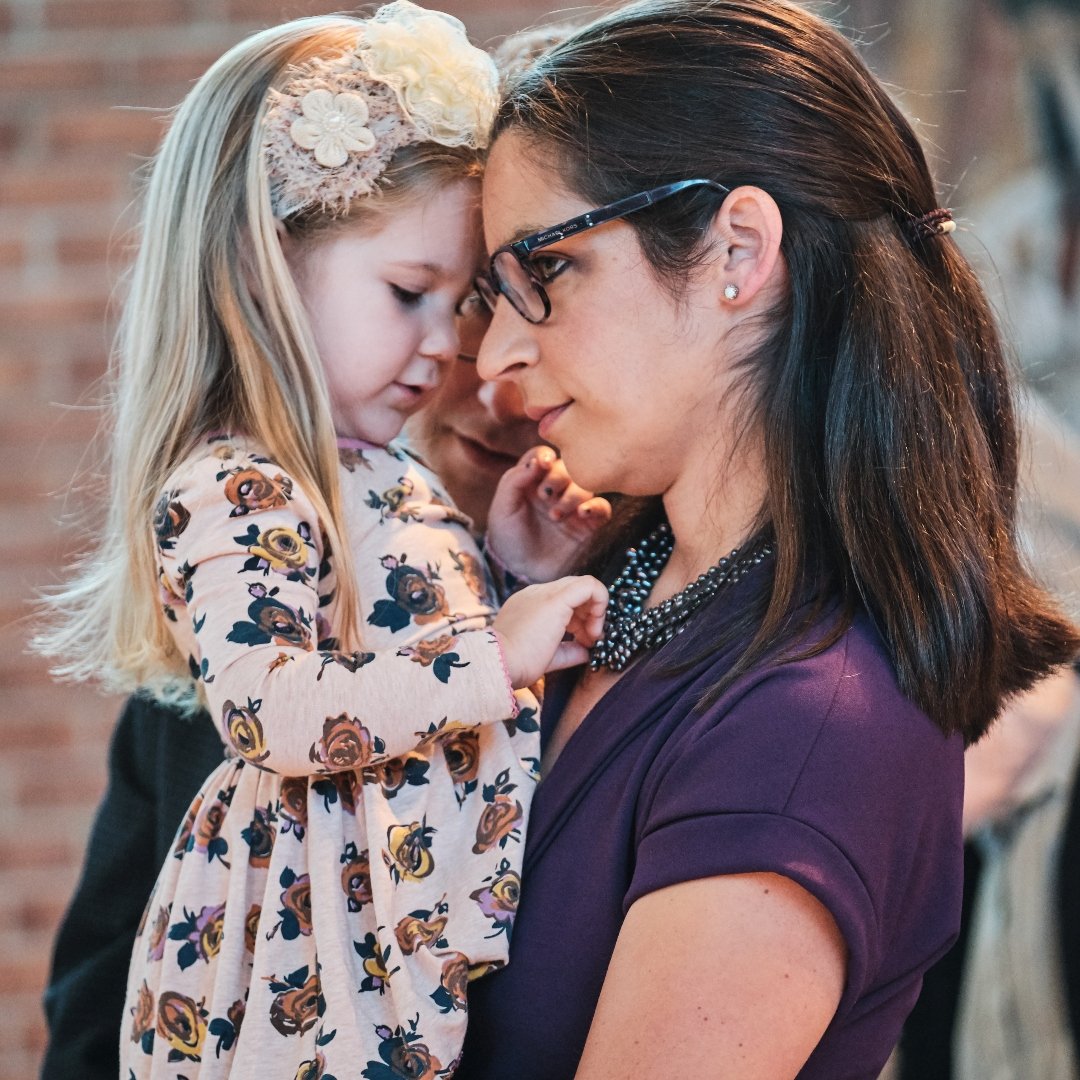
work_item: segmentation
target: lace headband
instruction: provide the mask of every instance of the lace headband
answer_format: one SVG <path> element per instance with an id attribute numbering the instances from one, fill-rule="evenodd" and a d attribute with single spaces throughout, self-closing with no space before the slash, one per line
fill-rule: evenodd
<path id="1" fill-rule="evenodd" d="M 311 59 L 287 70 L 282 87 L 269 90 L 263 141 L 273 214 L 280 220 L 313 207 L 332 215 L 344 214 L 355 198 L 372 193 L 396 150 L 408 145 L 433 141 L 444 146 L 486 147 L 497 103 L 498 75 L 491 57 L 468 42 L 464 25 L 451 15 L 424 9 L 408 0 L 394 0 L 359 27 L 355 46 L 334 57 Z"/>

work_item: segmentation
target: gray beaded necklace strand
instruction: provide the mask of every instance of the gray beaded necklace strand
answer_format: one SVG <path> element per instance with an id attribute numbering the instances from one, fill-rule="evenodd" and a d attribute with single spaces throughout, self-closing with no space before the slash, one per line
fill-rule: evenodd
<path id="1" fill-rule="evenodd" d="M 771 545 L 764 541 L 745 553 L 735 549 L 675 595 L 651 608 L 644 607 L 650 592 L 673 551 L 674 538 L 667 523 L 662 523 L 640 543 L 627 551 L 625 567 L 609 588 L 609 604 L 602 637 L 591 650 L 589 668 L 594 671 L 606 667 L 615 672 L 622 671 L 634 656 L 643 651 L 659 648 L 685 629 L 688 619 L 722 588 L 733 585 L 772 552 Z"/>

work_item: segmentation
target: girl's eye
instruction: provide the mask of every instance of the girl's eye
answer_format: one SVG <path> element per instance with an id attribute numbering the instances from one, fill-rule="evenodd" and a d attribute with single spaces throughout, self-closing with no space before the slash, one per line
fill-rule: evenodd
<path id="1" fill-rule="evenodd" d="M 570 264 L 569 260 L 559 255 L 539 253 L 530 258 L 529 263 L 530 268 L 539 281 L 543 284 L 550 282 L 560 275 Z"/>
<path id="2" fill-rule="evenodd" d="M 399 302 L 408 307 L 415 306 L 423 297 L 424 293 L 407 290 L 391 282 L 390 287 L 393 293 Z"/>

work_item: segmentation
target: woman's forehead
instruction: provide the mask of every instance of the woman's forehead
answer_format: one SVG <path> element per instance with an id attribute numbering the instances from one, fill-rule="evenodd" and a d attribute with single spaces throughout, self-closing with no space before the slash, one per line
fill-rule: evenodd
<path id="1" fill-rule="evenodd" d="M 500 135 L 492 147 L 484 177 L 483 200 L 485 237 L 490 250 L 544 229 L 552 224 L 588 210 L 589 206 L 579 197 L 568 191 L 557 171 L 542 161 L 537 144 L 510 130 Z"/>

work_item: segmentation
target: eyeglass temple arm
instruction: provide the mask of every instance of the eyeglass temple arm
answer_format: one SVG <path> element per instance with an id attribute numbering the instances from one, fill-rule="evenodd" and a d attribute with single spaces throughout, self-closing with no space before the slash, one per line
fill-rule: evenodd
<path id="1" fill-rule="evenodd" d="M 520 249 L 524 254 L 573 234 L 584 228 L 590 228 L 647 207 L 691 186 L 708 186 L 719 191 L 728 192 L 730 188 L 704 177 L 671 183 L 630 196 L 601 208 L 576 217 L 540 234 L 530 237 L 510 246 Z"/>

